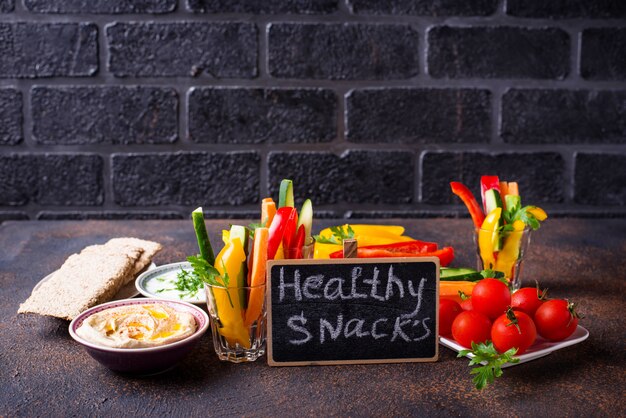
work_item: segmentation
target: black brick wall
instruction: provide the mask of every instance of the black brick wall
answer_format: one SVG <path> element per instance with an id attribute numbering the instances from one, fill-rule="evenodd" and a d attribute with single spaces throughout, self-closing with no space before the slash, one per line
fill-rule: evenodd
<path id="1" fill-rule="evenodd" d="M 28 219 L 185 219 L 193 208 L 201 204 L 210 218 L 255 217 L 262 197 L 276 194 L 282 177 L 294 178 L 297 198 L 312 197 L 318 216 L 346 218 L 467 216 L 449 189 L 450 180 L 461 180 L 478 193 L 478 179 L 484 172 L 519 181 L 525 203 L 539 203 L 555 216 L 626 216 L 626 2 L 611 0 L 476 0 L 472 1 L 424 0 L 0 0 L 0 221 Z"/>

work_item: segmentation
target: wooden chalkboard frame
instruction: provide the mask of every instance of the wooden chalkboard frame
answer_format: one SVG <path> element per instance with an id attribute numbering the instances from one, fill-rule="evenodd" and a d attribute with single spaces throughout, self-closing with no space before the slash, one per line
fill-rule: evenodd
<path id="1" fill-rule="evenodd" d="M 328 365 L 371 364 L 400 363 L 435 362 L 439 359 L 439 323 L 438 319 L 439 303 L 440 261 L 438 257 L 395 257 L 393 258 L 362 258 L 340 259 L 298 259 L 270 260 L 267 264 L 266 282 L 267 288 L 266 295 L 267 321 L 267 335 L 266 348 L 268 366 L 305 366 Z M 307 361 L 276 361 L 273 356 L 272 331 L 272 290 L 271 275 L 272 267 L 279 265 L 309 265 L 320 264 L 324 265 L 337 264 L 375 264 L 379 263 L 383 264 L 398 263 L 426 263 L 428 262 L 436 264 L 436 279 L 435 310 L 437 318 L 435 320 L 434 356 L 427 358 L 405 358 L 371 359 L 337 360 Z"/>

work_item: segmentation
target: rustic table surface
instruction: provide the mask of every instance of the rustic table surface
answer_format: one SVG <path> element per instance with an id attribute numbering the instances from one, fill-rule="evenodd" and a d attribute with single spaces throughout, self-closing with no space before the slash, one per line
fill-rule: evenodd
<path id="1" fill-rule="evenodd" d="M 537 360 L 506 369 L 502 378 L 482 392 L 473 388 L 466 359 L 457 359 L 454 352 L 440 345 L 440 361 L 432 363 L 269 368 L 264 358 L 252 364 L 231 364 L 218 361 L 207 333 L 199 346 L 178 367 L 164 374 L 140 378 L 116 374 L 96 363 L 68 334 L 68 321 L 34 315 L 16 315 L 18 307 L 39 280 L 59 267 L 68 256 L 91 244 L 102 243 L 113 237 L 132 236 L 159 241 L 165 249 L 153 260 L 159 265 L 183 260 L 197 251 L 191 221 L 104 221 L 6 222 L 0 228 L 0 416 L 168 416 L 242 416 L 344 415 L 493 416 L 625 416 L 626 376 L 624 318 L 624 298 L 626 287 L 626 219 L 551 219 L 533 236 L 523 275 L 529 285 L 536 279 L 549 288 L 552 297 L 571 297 L 586 316 L 580 323 L 591 332 L 588 340 Z M 411 236 L 455 247 L 455 266 L 475 266 L 469 219 L 377 220 L 374 222 L 403 224 Z M 212 242 L 219 242 L 220 230 L 233 221 L 207 221 Z M 330 225 L 331 221 L 319 221 L 318 228 Z"/>

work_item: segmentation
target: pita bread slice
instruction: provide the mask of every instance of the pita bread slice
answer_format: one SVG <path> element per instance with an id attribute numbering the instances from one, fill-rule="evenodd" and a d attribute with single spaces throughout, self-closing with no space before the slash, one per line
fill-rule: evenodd
<path id="1" fill-rule="evenodd" d="M 136 238 L 125 237 L 123 238 L 115 238 L 108 241 L 105 245 L 112 248 L 140 248 L 142 252 L 139 258 L 135 262 L 133 274 L 128 280 L 129 281 L 133 280 L 135 275 L 143 270 L 151 263 L 151 261 L 155 254 L 159 252 L 162 248 L 161 244 L 153 241 L 144 240 Z"/>

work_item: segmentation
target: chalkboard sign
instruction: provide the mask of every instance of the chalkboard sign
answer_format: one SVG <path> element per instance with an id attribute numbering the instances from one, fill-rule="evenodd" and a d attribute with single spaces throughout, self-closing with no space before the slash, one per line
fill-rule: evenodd
<path id="1" fill-rule="evenodd" d="M 277 260 L 268 262 L 268 297 L 267 304 L 268 326 L 267 349 L 269 366 L 281 366 L 436 361 L 438 357 L 438 301 L 439 259 L 434 257 L 418 258 L 339 259 L 327 260 Z"/>

